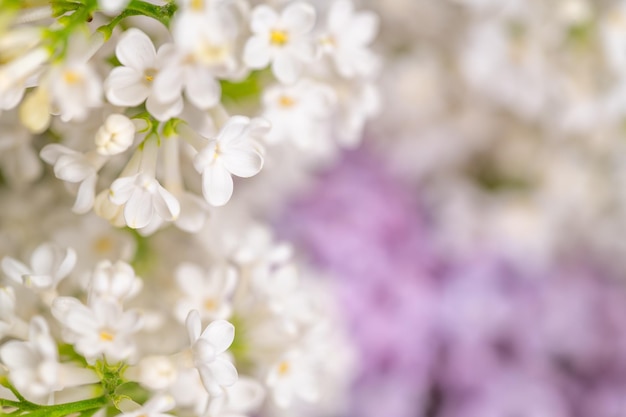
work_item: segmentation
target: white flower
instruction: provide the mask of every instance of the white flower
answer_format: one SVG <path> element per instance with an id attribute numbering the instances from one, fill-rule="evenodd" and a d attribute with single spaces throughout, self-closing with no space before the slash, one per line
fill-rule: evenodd
<path id="1" fill-rule="evenodd" d="M 180 321 L 184 321 L 191 310 L 199 310 L 201 318 L 211 320 L 228 319 L 232 313 L 232 307 L 230 299 L 235 289 L 237 278 L 236 270 L 231 266 L 225 265 L 215 265 L 208 273 L 198 266 L 190 263 L 182 263 L 176 270 L 175 274 L 178 285 L 185 293 L 183 298 L 176 303 L 175 312 L 177 317 Z"/>
<path id="2" fill-rule="evenodd" d="M 198 370 L 204 386 L 208 393 L 214 396 L 222 396 L 224 388 L 233 385 L 238 380 L 238 374 L 236 368 L 227 358 L 225 353 L 234 340 L 234 325 L 224 320 L 218 320 L 213 322 L 202 331 L 201 319 L 198 311 L 192 310 L 185 321 L 190 341 L 194 364 Z"/>
<path id="3" fill-rule="evenodd" d="M 125 412 L 116 416 L 119 417 L 175 417 L 172 415 L 164 412 L 169 411 L 175 407 L 175 403 L 173 397 L 166 395 L 156 395 L 139 408 L 136 410 L 129 412 Z"/>
<path id="4" fill-rule="evenodd" d="M 142 280 L 135 276 L 133 268 L 127 263 L 122 261 L 118 261 L 114 264 L 107 260 L 98 263 L 91 279 L 91 296 L 95 296 L 99 298 L 107 298 L 116 302 L 121 302 L 134 297 L 140 291 L 143 286 Z"/>
<path id="5" fill-rule="evenodd" d="M 132 228 L 142 228 L 148 226 L 153 219 L 155 215 L 166 221 L 171 221 L 176 219 L 180 212 L 180 205 L 176 198 L 162 186 L 155 178 L 143 173 L 138 173 L 132 176 L 119 178 L 111 184 L 109 198 L 111 202 L 119 206 L 124 205 L 124 218 L 128 226 Z"/>
<path id="6" fill-rule="evenodd" d="M 83 121 L 87 116 L 89 108 L 96 108 L 101 105 L 102 85 L 100 77 L 88 62 L 74 62 L 70 61 L 66 61 L 61 65 L 52 67 L 48 76 L 50 93 L 52 98 L 58 107 L 61 121 Z"/>
<path id="7" fill-rule="evenodd" d="M 306 356 L 300 352 L 296 351 L 290 351 L 279 361 L 272 366 L 266 378 L 266 383 L 272 392 L 272 397 L 277 406 L 281 408 L 286 408 L 290 406 L 296 397 L 310 402 L 315 402 L 319 396 L 319 392 L 315 376 Z"/>
<path id="8" fill-rule="evenodd" d="M 265 67 L 271 62 L 273 72 L 277 79 L 285 83 L 292 83 L 297 80 L 303 69 L 303 63 L 312 61 L 315 55 L 315 51 L 309 35 L 315 23 L 315 9 L 309 4 L 302 2 L 298 2 L 288 5 L 279 15 L 267 5 L 259 5 L 253 10 L 250 22 L 250 27 L 254 35 L 247 41 L 244 51 L 244 62 L 251 68 L 260 69 Z"/>
<path id="9" fill-rule="evenodd" d="M 372 76 L 378 67 L 378 59 L 368 47 L 374 39 L 378 30 L 378 16 L 372 12 L 363 12 L 355 13 L 353 1 L 349 0 L 339 0 L 333 3 L 329 12 L 326 31 L 320 38 L 323 52 L 331 56 L 340 75 L 347 78 L 358 76 Z"/>
<path id="10" fill-rule="evenodd" d="M 5 364 L 9 371 L 9 378 L 17 390 L 28 400 L 35 402 L 46 402 L 50 393 L 66 388 L 99 382 L 98 376 L 91 370 L 71 364 L 61 364 L 59 361 L 56 341 L 51 337 L 47 322 L 41 316 L 34 316 L 30 323 L 28 341 L 10 341 L 0 346 L 0 360 Z"/>
<path id="11" fill-rule="evenodd" d="M 307 80 L 301 80 L 292 86 L 278 85 L 270 87 L 263 94 L 264 111 L 263 116 L 271 122 L 272 128 L 266 137 L 268 142 L 273 143 L 288 141 L 295 143 L 300 149 L 313 150 L 319 144 L 329 140 L 331 135 L 331 118 L 336 97 L 332 89 L 322 84 Z"/>
<path id="12" fill-rule="evenodd" d="M 95 142 L 99 154 L 108 156 L 118 154 L 127 150 L 133 143 L 135 135 L 135 126 L 129 118 L 121 114 L 112 114 L 107 117 L 105 122 L 96 133 Z"/>
<path id="13" fill-rule="evenodd" d="M 174 51 L 173 45 L 169 44 L 162 46 L 157 53 L 152 42 L 148 36 L 139 29 L 131 28 L 122 35 L 116 47 L 116 56 L 123 65 L 112 70 L 105 83 L 106 98 L 114 105 L 131 107 L 136 106 L 145 101 L 147 110 L 159 121 L 165 121 L 180 114 L 183 108 L 183 99 L 179 96 L 170 101 L 166 101 L 162 96 L 168 92 L 154 88 L 154 80 L 160 70 L 171 58 Z"/>
<path id="14" fill-rule="evenodd" d="M 59 368 L 57 347 L 49 332 L 46 321 L 41 317 L 37 316 L 32 319 L 30 327 L 29 341 L 9 341 L 0 347 L 0 359 L 8 368 L 11 381 L 17 390 L 29 400 L 37 402 L 43 400 L 51 393 L 63 388 L 59 378 Z"/>
<path id="15" fill-rule="evenodd" d="M 81 214 L 88 212 L 93 206 L 95 198 L 95 190 L 98 177 L 98 172 L 107 160 L 107 158 L 92 151 L 84 154 L 71 149 L 59 144 L 49 144 L 42 149 L 40 154 L 42 159 L 48 163 L 54 165 L 54 172 L 56 177 L 66 182 L 78 184 L 78 189 L 75 203 L 73 207 L 73 212 Z"/>
<path id="16" fill-rule="evenodd" d="M 11 257 L 7 257 L 3 258 L 1 264 L 3 272 L 11 279 L 15 282 L 38 290 L 50 290 L 55 288 L 59 282 L 71 272 L 76 262 L 76 252 L 71 248 L 64 248 L 52 243 L 46 243 L 37 247 L 30 257 L 30 268 Z"/>
<path id="17" fill-rule="evenodd" d="M 254 139 L 266 134 L 269 128 L 268 123 L 263 119 L 252 119 L 242 116 L 232 116 L 214 140 L 210 141 L 208 145 L 197 154 L 194 159 L 194 166 L 197 171 L 202 174 L 202 186 L 203 194 L 208 203 L 218 207 L 227 203 L 231 197 L 233 190 L 233 181 L 231 175 L 247 178 L 255 175 L 261 170 L 263 163 L 263 158 Z"/>
<path id="18" fill-rule="evenodd" d="M 233 386 L 227 388 L 224 396 L 214 399 L 211 403 L 209 409 L 209 415 L 212 417 L 244 417 L 253 413 L 259 409 L 265 397 L 265 391 L 262 385 L 254 379 L 245 377 L 241 377 Z"/>
<path id="19" fill-rule="evenodd" d="M 178 370 L 172 359 L 166 356 L 148 356 L 141 359 L 136 369 L 129 369 L 128 372 L 135 372 L 137 381 L 142 385 L 154 391 L 162 390 L 172 386 L 176 381 L 178 377 Z"/>
<path id="20" fill-rule="evenodd" d="M 18 105 L 22 98 L 29 78 L 36 74 L 40 69 L 50 58 L 50 54 L 44 47 L 37 47 L 19 55 L 14 59 L 5 64 L 0 66 L 0 109 L 6 110 L 13 108 Z"/>
<path id="21" fill-rule="evenodd" d="M 52 313 L 57 320 L 62 323 L 64 328 L 63 337 L 66 342 L 73 344 L 77 352 L 83 355 L 88 361 L 93 362 L 103 355 L 109 361 L 114 362 L 131 359 L 137 350 L 132 337 L 142 326 L 142 320 L 140 314 L 134 310 L 123 312 L 121 307 L 118 303 L 105 299 L 92 299 L 89 307 L 84 305 L 74 298 L 68 297 L 58 297 L 52 303 Z"/>

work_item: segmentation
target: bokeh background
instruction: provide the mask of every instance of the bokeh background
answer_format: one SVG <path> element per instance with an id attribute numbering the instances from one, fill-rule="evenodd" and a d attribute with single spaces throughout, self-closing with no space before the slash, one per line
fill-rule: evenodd
<path id="1" fill-rule="evenodd" d="M 385 62 L 381 77 L 382 113 L 368 124 L 363 147 L 344 153 L 309 185 L 298 190 L 272 218 L 280 235 L 295 242 L 310 263 L 332 277 L 351 336 L 357 345 L 359 370 L 346 415 L 358 417 L 626 417 L 626 10 L 626 0 L 373 0 L 360 3 L 381 15 L 381 31 L 377 47 Z"/>

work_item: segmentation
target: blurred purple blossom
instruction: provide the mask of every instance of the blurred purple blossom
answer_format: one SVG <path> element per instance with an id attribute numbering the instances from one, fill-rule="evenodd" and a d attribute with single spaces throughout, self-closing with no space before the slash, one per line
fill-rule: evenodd
<path id="1" fill-rule="evenodd" d="M 592 268 L 590 260 L 565 261 L 541 271 L 525 269 L 524 259 L 507 258 L 491 253 L 468 253 L 463 262 L 449 260 L 434 247 L 436 233 L 426 221 L 428 215 L 412 197 L 416 192 L 393 178 L 382 161 L 362 150 L 345 154 L 333 169 L 320 176 L 318 183 L 288 207 L 278 226 L 282 233 L 299 244 L 311 257 L 312 262 L 335 277 L 339 301 L 361 356 L 361 367 L 352 398 L 351 417 L 568 417 L 626 417 L 626 291 L 623 284 L 615 281 L 600 268 Z"/>

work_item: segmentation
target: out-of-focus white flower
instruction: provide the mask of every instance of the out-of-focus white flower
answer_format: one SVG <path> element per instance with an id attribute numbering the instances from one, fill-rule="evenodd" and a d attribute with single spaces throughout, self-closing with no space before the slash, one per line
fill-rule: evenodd
<path id="1" fill-rule="evenodd" d="M 49 144 L 44 147 L 40 154 L 42 159 L 48 163 L 54 165 L 54 172 L 56 177 L 66 182 L 79 184 L 73 211 L 80 214 L 88 212 L 93 206 L 95 198 L 95 190 L 98 177 L 98 172 L 106 162 L 107 158 L 93 151 L 84 154 L 71 149 L 59 144 Z"/>
<path id="2" fill-rule="evenodd" d="M 340 0 L 333 3 L 329 11 L 326 31 L 322 35 L 319 40 L 323 52 L 331 56 L 340 75 L 347 78 L 358 76 L 373 76 L 379 67 L 379 61 L 375 54 L 369 49 L 369 45 L 372 43 L 378 32 L 378 17 L 375 13 L 367 11 L 356 13 L 352 0 Z"/>
<path id="3" fill-rule="evenodd" d="M 62 121 L 69 121 L 73 120 L 80 121 L 84 120 L 87 116 L 89 109 L 101 106 L 102 84 L 100 77 L 88 62 L 74 62 L 66 60 L 61 65 L 53 66 L 47 76 L 51 97 L 58 107 L 60 113 L 59 116 Z"/>
<path id="4" fill-rule="evenodd" d="M 49 51 L 42 47 L 38 47 L 25 51 L 22 50 L 19 54 L 4 65 L 0 65 L 0 109 L 7 110 L 16 107 L 22 98 L 29 78 L 36 74 L 47 61 L 50 57 Z"/>
<path id="5" fill-rule="evenodd" d="M 173 385 L 176 381 L 178 377 L 178 371 L 176 366 L 170 358 L 165 356 L 149 356 L 141 359 L 134 371 L 136 375 L 136 379 L 139 383 L 148 388 L 156 391 L 165 389 Z M 130 368 L 128 372 L 132 372 Z"/>
<path id="6" fill-rule="evenodd" d="M 175 417 L 172 415 L 164 412 L 169 411 L 175 407 L 175 402 L 172 396 L 165 395 L 156 395 L 145 403 L 145 404 L 138 409 L 130 412 L 125 412 L 116 416 L 119 417 Z"/>
<path id="7" fill-rule="evenodd" d="M 143 321 L 138 311 L 132 310 L 124 312 L 119 304 L 107 299 L 92 299 L 89 308 L 73 297 L 58 297 L 53 302 L 51 311 L 54 316 L 64 327 L 63 336 L 65 341 L 74 345 L 76 351 L 83 355 L 88 361 L 93 362 L 103 355 L 108 361 L 113 362 L 132 359 L 136 349 L 132 336 L 142 327 Z"/>
<path id="8" fill-rule="evenodd" d="M 308 80 L 301 80 L 292 86 L 277 85 L 269 88 L 263 94 L 264 111 L 263 116 L 271 122 L 272 128 L 266 137 L 268 143 L 275 143 L 289 141 L 304 150 L 314 150 L 319 143 L 329 142 L 331 135 L 331 117 L 336 99 L 334 91 L 326 85 Z"/>
<path id="9" fill-rule="evenodd" d="M 272 397 L 277 406 L 281 408 L 288 408 L 296 398 L 311 402 L 316 401 L 319 395 L 316 378 L 311 367 L 307 362 L 307 357 L 299 351 L 290 351 L 283 358 L 272 366 L 266 378 L 266 382 L 271 391 Z"/>
<path id="10" fill-rule="evenodd" d="M 259 5 L 253 10 L 249 25 L 254 35 L 246 43 L 244 51 L 244 61 L 250 68 L 261 69 L 272 63 L 272 71 L 278 80 L 285 83 L 292 83 L 296 81 L 302 72 L 304 63 L 313 61 L 315 54 L 315 49 L 310 36 L 311 31 L 315 23 L 315 10 L 310 4 L 302 2 L 296 2 L 287 6 L 280 15 L 267 5 Z"/>
<path id="11" fill-rule="evenodd" d="M 226 265 L 215 265 L 208 273 L 198 266 L 187 262 L 178 266 L 175 273 L 177 284 L 184 293 L 183 298 L 176 303 L 175 311 L 177 318 L 183 323 L 191 310 L 197 310 L 203 319 L 215 320 L 220 319 L 228 319 L 232 313 L 231 297 L 235 289 L 237 278 L 236 270 L 232 266 Z"/>
<path id="12" fill-rule="evenodd" d="M 170 101 L 165 100 L 163 93 L 167 96 L 168 92 L 155 88 L 154 81 L 162 67 L 171 59 L 174 49 L 172 44 L 163 45 L 157 53 L 151 40 L 145 33 L 138 29 L 132 27 L 122 35 L 116 47 L 116 56 L 123 65 L 112 70 L 105 82 L 106 97 L 114 105 L 130 107 L 138 105 L 145 101 L 147 110 L 159 121 L 165 121 L 180 114 L 183 108 L 183 102 L 180 96 L 175 97 Z"/>
<path id="13" fill-rule="evenodd" d="M 224 388 L 235 384 L 238 378 L 237 370 L 224 354 L 234 340 L 234 325 L 224 320 L 218 320 L 213 322 L 203 330 L 199 312 L 192 309 L 186 320 L 186 325 L 191 345 L 194 365 L 198 370 L 204 386 L 208 393 L 213 396 L 219 396 L 223 394 Z"/>
<path id="14" fill-rule="evenodd" d="M 98 263 L 91 279 L 91 295 L 100 298 L 106 298 L 117 302 L 121 302 L 133 298 L 140 291 L 143 286 L 143 282 L 140 278 L 136 277 L 133 268 L 127 263 L 122 261 L 118 261 L 114 264 L 107 260 Z"/>
<path id="15" fill-rule="evenodd" d="M 51 393 L 63 388 L 59 380 L 59 371 L 58 354 L 56 344 L 50 335 L 47 324 L 42 317 L 36 317 L 31 321 L 29 341 L 9 341 L 0 347 L 0 359 L 9 369 L 9 374 L 12 382 L 19 391 L 27 398 L 33 401 L 39 401 Z"/>
<path id="16" fill-rule="evenodd" d="M 262 385 L 254 379 L 246 377 L 241 377 L 233 386 L 226 388 L 225 395 L 213 400 L 210 405 L 209 414 L 212 417 L 245 417 L 259 409 L 265 397 L 265 391 Z"/>
<path id="17" fill-rule="evenodd" d="M 95 142 L 99 154 L 108 156 L 118 154 L 127 150 L 132 144 L 134 140 L 136 128 L 132 121 L 127 117 L 121 114 L 110 114 L 107 118 L 105 122 L 96 133 Z"/>
<path id="18" fill-rule="evenodd" d="M 259 118 L 251 119 L 244 116 L 232 116 L 214 140 L 210 141 L 208 145 L 197 154 L 194 159 L 194 166 L 197 171 L 202 174 L 202 186 L 203 194 L 208 203 L 215 206 L 222 206 L 230 200 L 233 190 L 233 181 L 230 174 L 245 178 L 256 175 L 261 169 L 263 165 L 263 157 L 259 151 L 256 139 L 266 134 L 270 128 L 267 121 Z"/>
<path id="19" fill-rule="evenodd" d="M 28 400 L 38 402 L 46 400 L 49 394 L 67 387 L 97 382 L 98 378 L 91 370 L 58 363 L 57 344 L 50 334 L 46 321 L 41 316 L 36 316 L 31 320 L 28 341 L 10 341 L 0 346 L 0 359 L 9 370 L 9 376 L 16 389 Z"/>
<path id="20" fill-rule="evenodd" d="M 29 267 L 13 258 L 9 257 L 3 258 L 1 264 L 3 272 L 12 280 L 27 287 L 39 290 L 50 290 L 55 288 L 59 282 L 71 272 L 76 262 L 76 252 L 71 248 L 64 248 L 52 243 L 46 243 L 37 247 L 31 256 Z"/>

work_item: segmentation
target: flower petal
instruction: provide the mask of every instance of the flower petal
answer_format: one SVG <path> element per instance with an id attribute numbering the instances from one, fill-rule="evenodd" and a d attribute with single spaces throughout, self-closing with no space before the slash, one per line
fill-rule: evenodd
<path id="1" fill-rule="evenodd" d="M 154 213 L 154 208 L 151 195 L 147 192 L 143 192 L 136 189 L 126 203 L 124 209 L 124 218 L 128 226 L 136 229 L 144 227 L 148 225 Z"/>
<path id="2" fill-rule="evenodd" d="M 290 84 L 294 83 L 300 75 L 302 70 L 302 66 L 301 63 L 289 54 L 284 52 L 277 55 L 274 59 L 272 67 L 272 71 L 276 78 L 283 83 Z"/>
<path id="3" fill-rule="evenodd" d="M 254 36 L 247 40 L 244 50 L 243 59 L 245 64 L 250 68 L 259 69 L 267 67 L 270 61 L 271 56 L 270 49 L 269 40 L 264 37 L 258 36 Z"/>
<path id="4" fill-rule="evenodd" d="M 186 85 L 185 92 L 186 96 L 192 104 L 201 109 L 207 109 L 214 106 L 219 102 L 221 94 L 221 87 L 209 70 L 199 67 L 189 68 L 187 75 L 192 82 L 191 82 Z"/>
<path id="5" fill-rule="evenodd" d="M 230 346 L 234 340 L 235 328 L 231 323 L 225 320 L 217 320 L 208 325 L 199 338 L 206 340 L 214 347 L 216 354 L 220 354 L 226 351 Z"/>
<path id="6" fill-rule="evenodd" d="M 147 98 L 150 92 L 150 88 L 143 83 L 143 74 L 134 69 L 125 67 L 115 67 L 110 73 L 105 82 L 105 91 L 107 99 L 113 104 L 119 106 L 126 106 L 130 107 L 139 105 Z"/>
<path id="7" fill-rule="evenodd" d="M 154 66 L 156 62 L 156 51 L 152 42 L 146 34 L 140 30 L 135 28 L 131 28 L 122 35 L 116 47 L 116 55 L 119 61 L 125 66 L 141 71 Z"/>
<path id="8" fill-rule="evenodd" d="M 290 34 L 301 35 L 309 32 L 314 28 L 316 16 L 315 9 L 310 4 L 302 2 L 295 2 L 286 7 L 281 16 L 281 22 Z"/>
<path id="9" fill-rule="evenodd" d="M 239 148 L 227 148 L 221 155 L 224 167 L 231 173 L 236 176 L 246 178 L 251 177 L 259 173 L 263 165 L 263 159 L 260 154 L 251 148 L 247 149 Z"/>
<path id="10" fill-rule="evenodd" d="M 202 176 L 202 188 L 204 197 L 208 203 L 214 206 L 224 206 L 230 199 L 233 192 L 233 181 L 229 171 L 218 161 L 216 161 L 205 169 Z"/>
<path id="11" fill-rule="evenodd" d="M 279 18 L 276 12 L 270 7 L 266 5 L 259 5 L 253 9 L 250 19 L 250 27 L 253 33 L 257 34 L 264 35 L 268 34 L 271 29 L 277 24 Z"/>

